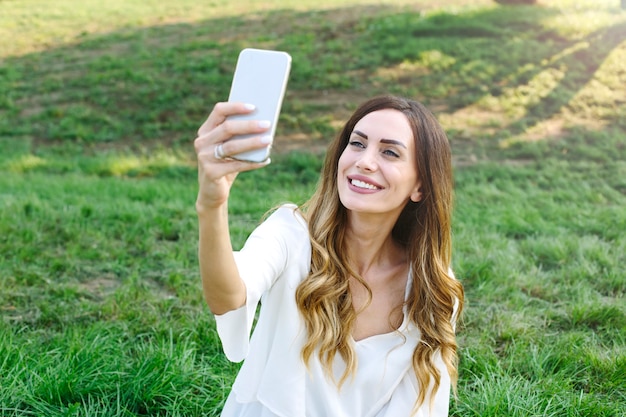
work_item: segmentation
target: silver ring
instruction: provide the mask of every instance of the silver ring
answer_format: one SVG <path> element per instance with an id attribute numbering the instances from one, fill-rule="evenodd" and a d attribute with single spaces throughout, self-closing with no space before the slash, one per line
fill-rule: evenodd
<path id="1" fill-rule="evenodd" d="M 223 147 L 223 143 L 219 143 L 214 149 L 214 155 L 215 159 L 220 160 L 221 160 L 225 159 L 226 155 L 224 154 Z"/>

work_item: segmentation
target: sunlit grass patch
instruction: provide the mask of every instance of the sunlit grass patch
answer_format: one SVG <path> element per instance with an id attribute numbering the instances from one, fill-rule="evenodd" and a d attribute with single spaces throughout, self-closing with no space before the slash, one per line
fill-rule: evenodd
<path id="1" fill-rule="evenodd" d="M 45 167 L 47 163 L 45 159 L 31 154 L 28 154 L 11 161 L 6 164 L 9 171 L 16 173 L 22 173 L 30 171 L 38 168 Z"/>

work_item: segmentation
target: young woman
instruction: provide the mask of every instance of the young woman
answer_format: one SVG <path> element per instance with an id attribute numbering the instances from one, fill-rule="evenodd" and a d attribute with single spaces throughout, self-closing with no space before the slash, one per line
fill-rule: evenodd
<path id="1" fill-rule="evenodd" d="M 383 96 L 366 101 L 356 110 L 328 150 L 319 185 L 312 198 L 302 207 L 287 205 L 278 208 L 251 234 L 241 251 L 233 251 L 229 234 L 227 205 L 230 187 L 239 172 L 260 168 L 265 164 L 249 164 L 229 156 L 271 145 L 264 133 L 269 127 L 265 121 L 226 121 L 228 115 L 253 112 L 253 106 L 240 103 L 218 103 L 199 131 L 195 144 L 199 166 L 199 190 L 196 206 L 199 218 L 199 259 L 205 298 L 214 316 L 225 353 L 231 361 L 244 361 L 221 416 L 281 417 L 363 417 L 447 416 L 451 387 L 457 379 L 455 323 L 463 305 L 463 288 L 451 272 L 451 211 L 452 189 L 451 155 L 446 135 L 432 114 L 418 102 L 394 96 Z M 228 141 L 234 134 L 257 133 L 250 139 Z M 252 338 L 250 334 L 258 303 L 262 304 Z"/>

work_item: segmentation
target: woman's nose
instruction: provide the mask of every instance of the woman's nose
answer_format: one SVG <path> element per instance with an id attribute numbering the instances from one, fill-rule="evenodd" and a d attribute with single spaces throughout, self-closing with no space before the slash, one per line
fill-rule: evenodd
<path id="1" fill-rule="evenodd" d="M 368 149 L 361 153 L 359 158 L 356 163 L 356 167 L 362 170 L 367 171 L 373 171 L 377 169 L 377 164 L 375 151 Z"/>

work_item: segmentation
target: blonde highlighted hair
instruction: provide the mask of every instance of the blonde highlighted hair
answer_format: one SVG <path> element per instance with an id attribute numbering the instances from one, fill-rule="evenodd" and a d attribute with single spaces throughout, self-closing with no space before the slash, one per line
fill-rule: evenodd
<path id="1" fill-rule="evenodd" d="M 317 190 L 302 208 L 308 222 L 312 246 L 311 272 L 296 289 L 296 302 L 307 329 L 307 340 L 302 350 L 302 358 L 306 364 L 316 351 L 327 374 L 332 377 L 332 363 L 338 353 L 348 365 L 338 384 L 339 388 L 356 369 L 356 355 L 350 342 L 357 315 L 352 303 L 349 287 L 349 277 L 355 277 L 371 293 L 369 287 L 350 266 L 345 254 L 345 234 L 347 214 L 339 199 L 337 188 L 338 161 L 357 122 L 369 113 L 384 109 L 393 109 L 404 113 L 411 126 L 415 142 L 418 177 L 421 182 L 422 200 L 416 203 L 409 201 L 400 215 L 392 231 L 392 237 L 405 248 L 410 264 L 412 289 L 405 302 L 408 316 L 421 332 L 421 338 L 414 351 L 412 363 L 419 387 L 416 408 L 425 403 L 427 391 L 434 395 L 441 381 L 441 376 L 435 364 L 436 356 L 441 355 L 454 387 L 457 379 L 457 346 L 453 324 L 463 308 L 463 286 L 450 274 L 451 256 L 452 170 L 450 147 L 444 131 L 431 112 L 418 102 L 396 96 L 382 96 L 371 99 L 359 106 L 328 149 Z"/>

